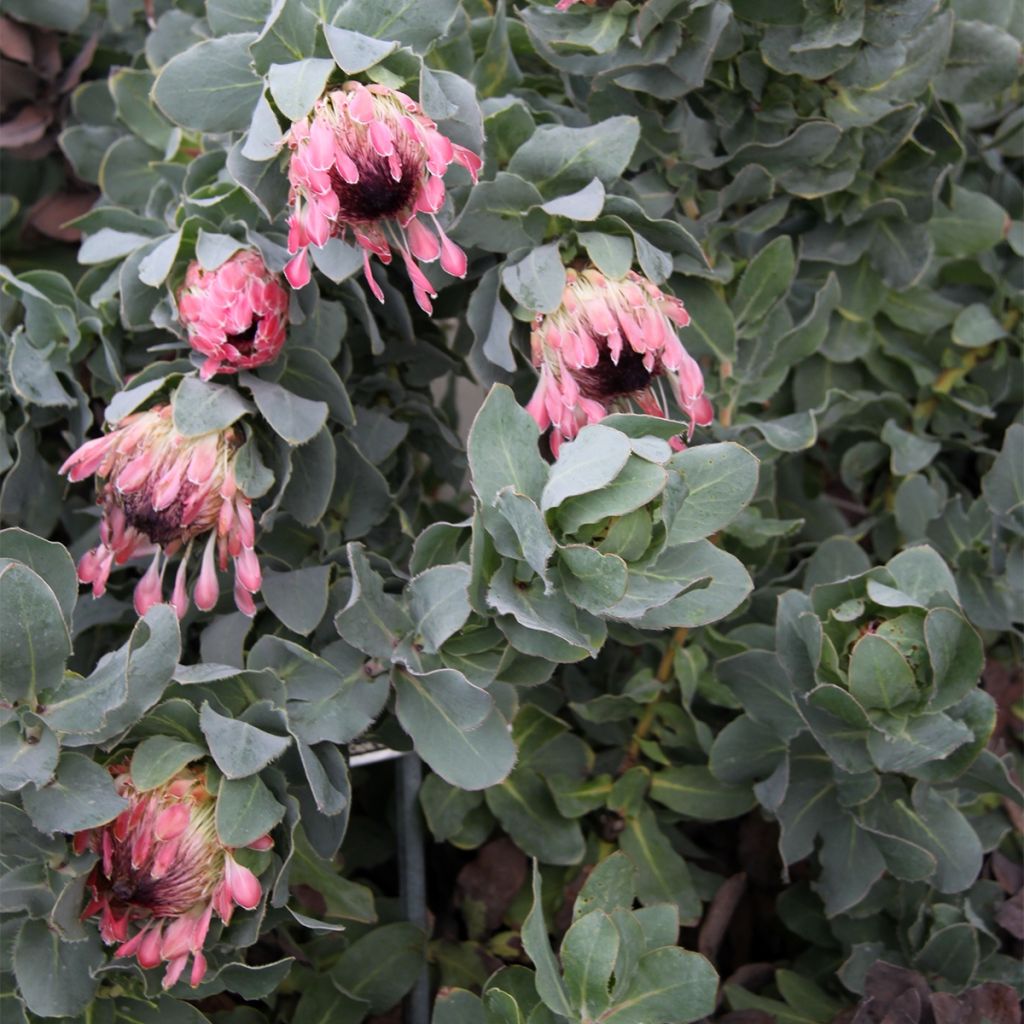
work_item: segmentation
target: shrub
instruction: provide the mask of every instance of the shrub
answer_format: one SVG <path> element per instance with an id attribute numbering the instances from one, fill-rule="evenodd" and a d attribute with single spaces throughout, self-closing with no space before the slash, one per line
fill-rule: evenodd
<path id="1" fill-rule="evenodd" d="M 1020 1021 L 1020 647 L 1024 569 L 1024 436 L 1019 332 L 1024 222 L 1020 93 L 1021 21 L 1011 0 L 655 0 L 548 4 L 547 0 L 197 0 L 8 2 L 4 33 L 2 325 L 0 603 L 5 1012 L 14 1020 L 343 1021 L 426 1020 L 428 992 L 435 1024 L 510 1022 L 858 1021 L 901 1011 L 908 1019 Z M 406 756 L 398 768 L 348 761 L 363 741 Z M 426 905 L 412 882 L 425 847 Z"/>

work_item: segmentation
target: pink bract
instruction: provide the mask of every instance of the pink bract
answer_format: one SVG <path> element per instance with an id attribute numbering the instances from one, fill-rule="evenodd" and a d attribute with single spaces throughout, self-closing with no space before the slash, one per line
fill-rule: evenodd
<path id="1" fill-rule="evenodd" d="M 599 421 L 613 411 L 628 411 L 632 401 L 645 413 L 663 418 L 667 412 L 654 388 L 654 378 L 665 377 L 680 407 L 690 419 L 689 438 L 695 425 L 706 426 L 712 422 L 713 410 L 704 393 L 703 374 L 681 343 L 675 329 L 687 326 L 691 320 L 681 301 L 665 294 L 647 279 L 632 271 L 620 280 L 610 279 L 592 266 L 581 270 L 569 269 L 561 306 L 552 313 L 536 317 L 531 337 L 532 360 L 541 371 L 537 388 L 526 407 L 542 431 L 551 426 L 550 445 L 555 456 L 563 440 L 574 438 L 582 426 Z"/>
<path id="2" fill-rule="evenodd" d="M 195 988 L 204 978 L 207 966 L 203 948 L 214 911 L 227 925 L 236 906 L 254 910 L 263 894 L 257 877 L 233 858 L 233 849 L 220 842 L 215 825 L 215 799 L 206 787 L 203 768 L 186 768 L 162 785 L 141 793 L 131 778 L 130 761 L 109 766 L 117 792 L 129 805 L 109 824 L 75 833 L 74 848 L 78 854 L 90 849 L 100 857 L 87 879 L 91 897 L 81 915 L 84 919 L 99 913 L 101 937 L 108 944 L 118 944 L 115 957 L 135 956 L 140 966 L 147 969 L 166 963 L 163 988 L 170 988 L 181 976 L 191 956 L 193 964 L 189 979 Z M 250 845 L 265 850 L 273 843 L 266 834 Z"/>
<path id="3" fill-rule="evenodd" d="M 259 366 L 276 359 L 285 341 L 289 295 L 277 277 L 268 270 L 260 254 L 252 249 L 236 253 L 215 270 L 205 271 L 196 260 L 189 265 L 184 283 L 178 294 L 179 315 L 193 349 L 207 357 L 200 370 L 200 376 L 205 380 L 220 372 L 230 373 Z"/>
<path id="4" fill-rule="evenodd" d="M 68 458 L 59 471 L 76 482 L 94 474 L 99 480 L 97 503 L 101 506 L 100 543 L 79 559 L 78 580 L 91 585 L 95 598 L 103 595 L 111 569 L 137 556 L 152 555 L 152 563 L 135 588 L 134 605 L 139 616 L 163 599 L 163 576 L 171 557 L 182 550 L 170 601 L 180 618 L 188 609 L 187 569 L 194 541 L 208 533 L 193 596 L 200 610 L 211 610 L 219 597 L 217 566 L 226 571 L 229 558 L 234 564 L 236 606 L 247 615 L 255 614 L 253 596 L 261 587 L 261 570 L 254 549 L 255 528 L 249 499 L 237 486 L 234 465 L 242 437 L 234 427 L 190 438 L 174 429 L 171 406 L 165 405 L 125 417 L 108 434 L 85 443 Z"/>
<path id="5" fill-rule="evenodd" d="M 419 265 L 439 260 L 446 273 L 462 278 L 466 273 L 466 254 L 446 236 L 435 217 L 445 201 L 444 174 L 452 161 L 464 166 L 475 181 L 482 161 L 476 154 L 446 138 L 415 101 L 403 93 L 377 84 L 366 86 L 350 81 L 319 99 L 309 117 L 294 124 L 285 139 L 292 152 L 288 173 L 290 185 L 289 252 L 295 254 L 284 272 L 294 288 L 303 287 L 310 279 L 308 246 L 322 247 L 331 237 L 345 237 L 349 230 L 362 251 L 366 281 L 379 301 L 384 302 L 383 292 L 370 271 L 370 255 L 375 255 L 386 265 L 392 261 L 392 245 L 400 254 L 410 278 L 417 303 L 429 315 L 436 292 Z"/>

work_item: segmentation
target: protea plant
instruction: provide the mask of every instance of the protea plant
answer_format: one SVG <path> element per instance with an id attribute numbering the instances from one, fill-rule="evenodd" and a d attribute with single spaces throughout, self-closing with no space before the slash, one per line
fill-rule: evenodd
<path id="1" fill-rule="evenodd" d="M 411 280 L 416 301 L 429 314 L 436 292 L 418 264 L 439 259 L 444 271 L 459 278 L 466 274 L 466 254 L 446 236 L 436 217 L 446 198 L 443 176 L 452 161 L 463 165 L 475 181 L 482 160 L 468 149 L 450 142 L 410 96 L 382 85 L 364 86 L 351 80 L 318 100 L 308 118 L 294 124 L 285 139 L 292 152 L 288 173 L 290 184 L 289 252 L 295 254 L 284 272 L 294 287 L 303 287 L 310 279 L 307 247 L 324 245 L 332 236 L 344 237 L 348 231 L 363 250 L 365 279 L 380 302 L 385 296 L 370 272 L 369 258 L 372 253 L 387 265 L 392 260 L 392 245 L 399 251 Z"/>
<path id="2" fill-rule="evenodd" d="M 714 412 L 704 393 L 703 375 L 697 363 L 686 351 L 675 332 L 691 321 L 681 300 L 665 294 L 649 280 L 632 271 L 616 281 L 592 266 L 569 270 L 561 304 L 553 313 L 535 317 L 531 338 L 532 360 L 540 370 L 540 380 L 527 408 L 542 431 L 551 426 L 550 445 L 556 456 L 562 440 L 574 438 L 582 426 L 599 421 L 614 410 L 627 411 L 632 401 L 645 413 L 661 417 L 666 415 L 664 396 L 658 393 L 659 378 L 668 381 L 678 406 L 690 419 L 689 439 L 695 425 L 709 425 Z"/>
<path id="3" fill-rule="evenodd" d="M 203 767 L 187 767 L 161 786 L 141 792 L 132 780 L 130 759 L 109 767 L 118 793 L 128 801 L 128 807 L 107 825 L 79 832 L 74 837 L 75 852 L 94 851 L 100 857 L 86 880 L 91 897 L 82 913 L 83 919 L 98 914 L 101 936 L 107 944 L 118 944 L 115 957 L 135 956 L 140 966 L 149 969 L 167 963 L 163 987 L 168 988 L 179 980 L 191 956 L 190 984 L 195 988 L 202 980 L 208 967 L 203 949 L 214 912 L 227 925 L 236 905 L 251 910 L 259 904 L 263 890 L 255 874 L 234 859 L 231 849 L 219 841 L 215 825 L 215 797 L 208 791 Z M 252 849 L 267 850 L 273 845 L 269 834 L 251 844 Z"/>
<path id="4" fill-rule="evenodd" d="M 183 285 L 178 294 L 179 314 L 193 349 L 207 357 L 200 369 L 200 376 L 205 380 L 220 372 L 230 373 L 259 366 L 276 359 L 285 341 L 289 295 L 277 277 L 268 270 L 260 254 L 252 249 L 235 253 L 215 270 L 205 271 L 196 260 L 189 265 Z"/>
<path id="5" fill-rule="evenodd" d="M 181 435 L 174 427 L 171 406 L 165 405 L 124 417 L 112 431 L 79 447 L 59 470 L 75 482 L 94 474 L 100 480 L 96 502 L 101 506 L 100 543 L 81 558 L 78 565 L 79 580 L 92 586 L 94 597 L 103 595 L 112 568 L 138 556 L 152 555 L 152 563 L 134 590 L 134 605 L 140 616 L 163 599 L 163 575 L 170 558 L 183 550 L 170 599 L 180 618 L 188 608 L 187 572 L 194 541 L 206 535 L 199 574 L 192 592 L 197 606 L 206 612 L 214 607 L 219 595 L 217 566 L 226 571 L 229 559 L 234 563 L 234 597 L 239 610 L 250 615 L 256 611 L 252 596 L 261 588 L 261 570 L 254 548 L 255 529 L 250 500 L 237 486 L 234 465 L 242 434 L 234 427 L 194 437 Z"/>

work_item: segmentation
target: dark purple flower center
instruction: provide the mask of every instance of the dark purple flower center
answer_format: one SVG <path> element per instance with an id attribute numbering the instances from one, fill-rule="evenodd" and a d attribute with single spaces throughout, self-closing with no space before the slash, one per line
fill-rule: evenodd
<path id="1" fill-rule="evenodd" d="M 226 340 L 238 350 L 241 355 L 248 356 L 252 354 L 255 346 L 255 339 L 262 318 L 258 316 L 254 316 L 251 324 L 246 330 L 237 334 L 227 335 Z"/>
<path id="2" fill-rule="evenodd" d="M 152 482 L 147 481 L 142 487 L 120 496 L 120 503 L 129 524 L 155 544 L 164 546 L 181 537 L 185 502 L 195 488 L 187 480 L 183 482 L 177 498 L 167 507 L 158 511 L 152 507 Z"/>
<path id="3" fill-rule="evenodd" d="M 349 223 L 370 222 L 393 217 L 405 209 L 413 198 L 422 170 L 413 160 L 401 159 L 402 174 L 398 182 L 393 178 L 387 159 L 374 155 L 357 162 L 360 180 L 353 184 L 346 183 L 333 168 L 330 172 L 332 187 L 339 201 L 339 219 Z"/>
<path id="4" fill-rule="evenodd" d="M 574 372 L 581 394 L 586 398 L 601 402 L 618 397 L 627 396 L 647 387 L 657 370 L 652 374 L 643 364 L 643 355 L 636 352 L 628 345 L 624 346 L 617 364 L 613 363 L 607 345 L 602 342 L 599 346 L 599 360 L 594 367 L 580 369 Z"/>

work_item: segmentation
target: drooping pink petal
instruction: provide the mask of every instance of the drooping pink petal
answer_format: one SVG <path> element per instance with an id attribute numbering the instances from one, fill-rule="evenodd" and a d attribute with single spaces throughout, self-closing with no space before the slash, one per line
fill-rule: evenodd
<path id="1" fill-rule="evenodd" d="M 162 586 L 161 553 L 159 549 L 154 556 L 149 568 L 137 585 L 134 591 L 133 603 L 136 612 L 140 617 L 145 615 L 153 605 L 161 603 L 162 599 Z"/>
<path id="2" fill-rule="evenodd" d="M 230 854 L 225 854 L 224 862 L 225 880 L 232 900 L 243 909 L 252 910 L 259 904 L 262 895 L 262 891 L 258 879 L 249 869 L 237 863 Z"/>
<path id="3" fill-rule="evenodd" d="M 193 597 L 198 608 L 202 611 L 210 611 L 216 604 L 219 597 L 219 587 L 214 559 L 216 535 L 211 533 L 202 557 L 200 573 L 193 592 Z"/>

